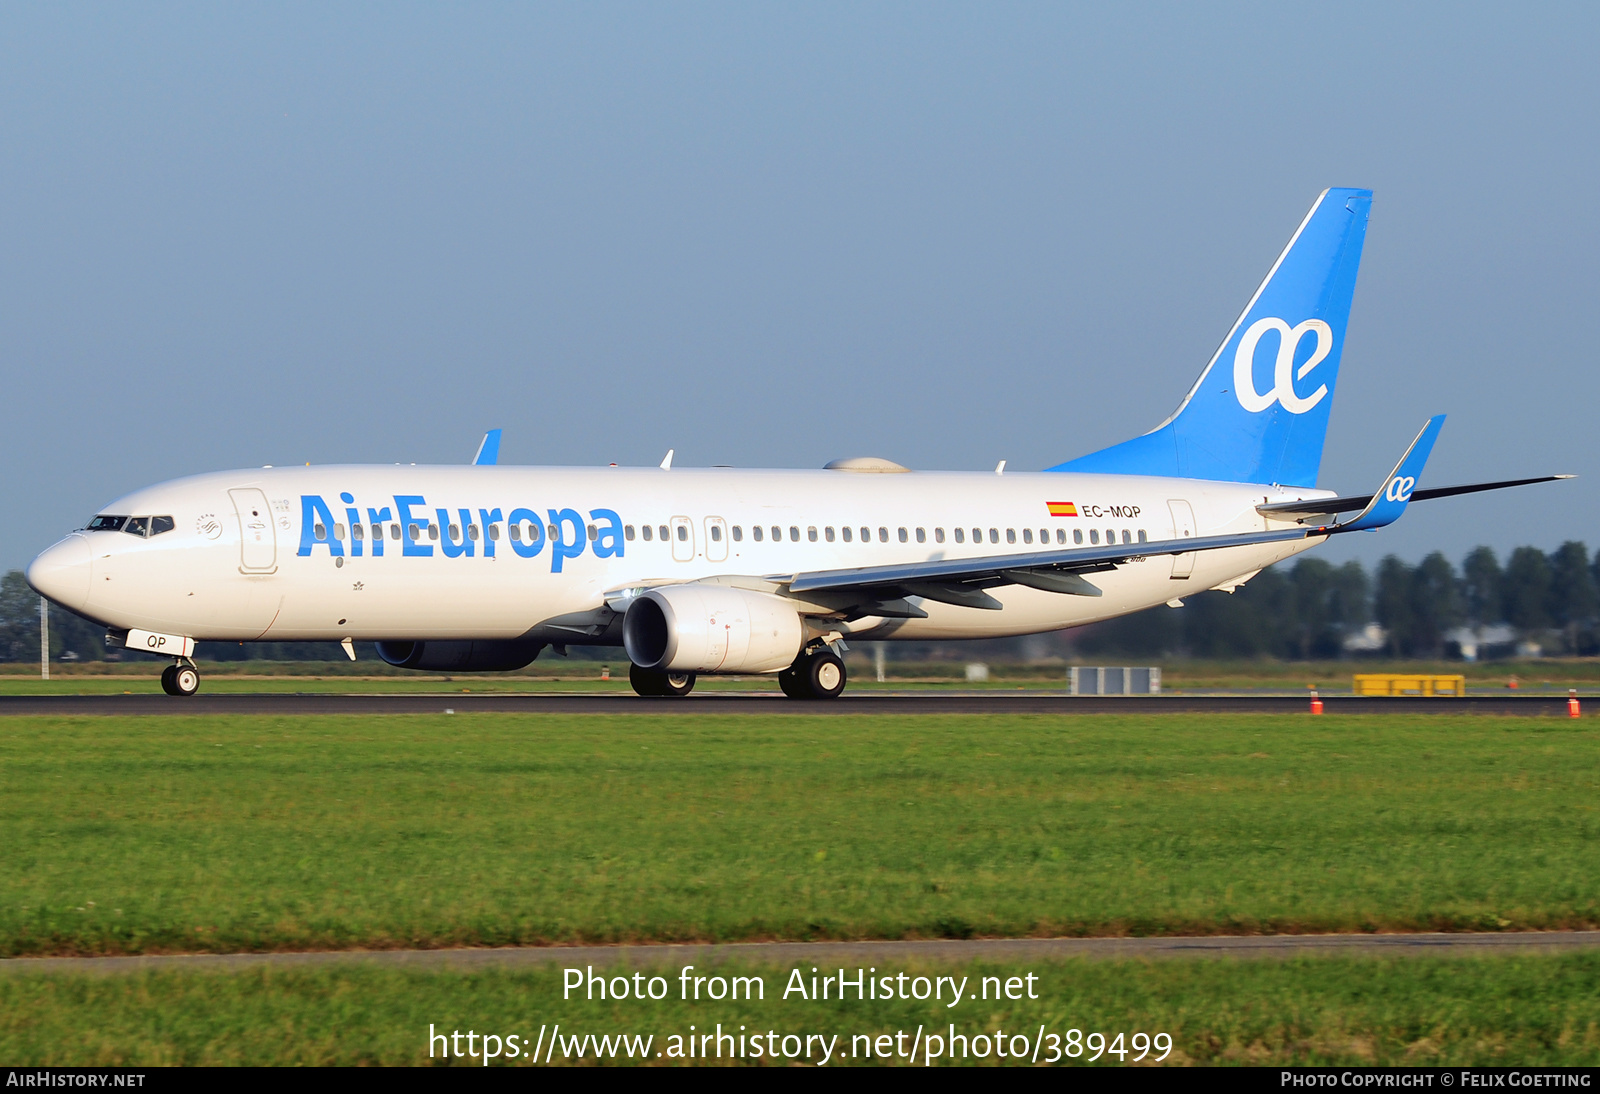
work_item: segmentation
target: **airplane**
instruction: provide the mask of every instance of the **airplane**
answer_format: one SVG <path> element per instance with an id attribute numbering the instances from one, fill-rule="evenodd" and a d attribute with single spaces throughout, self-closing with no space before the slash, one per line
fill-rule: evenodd
<path id="1" fill-rule="evenodd" d="M 194 656 L 197 641 L 339 641 L 353 660 L 353 641 L 371 641 L 388 665 L 455 674 L 523 669 L 546 647 L 624 646 L 639 696 L 686 697 L 701 674 L 773 675 L 792 699 L 831 699 L 846 688 L 845 642 L 995 638 L 1074 627 L 1181 600 L 1202 590 L 1235 590 L 1264 568 L 1342 534 L 1388 526 L 1413 502 L 1571 477 L 1558 475 L 1430 489 L 1416 488 L 1445 416 L 1432 417 L 1371 494 L 1340 495 L 1316 485 L 1372 196 L 1370 189 L 1331 188 L 1321 193 L 1173 415 L 1146 434 L 1037 472 L 918 472 L 878 457 L 840 459 L 819 470 L 674 469 L 670 450 L 658 468 L 500 466 L 500 429 L 489 431 L 470 465 L 269 467 L 193 475 L 121 496 L 30 563 L 26 579 L 41 596 L 108 627 L 108 643 L 171 659 L 160 680 L 169 695 L 194 695 L 201 682 Z"/>

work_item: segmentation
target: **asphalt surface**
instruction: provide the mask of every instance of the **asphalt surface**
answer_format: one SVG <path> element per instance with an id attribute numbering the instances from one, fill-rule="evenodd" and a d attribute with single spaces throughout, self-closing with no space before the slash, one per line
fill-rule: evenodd
<path id="1" fill-rule="evenodd" d="M 1060 714 L 1237 712 L 1242 713 L 1300 713 L 1309 710 L 1306 696 L 1226 696 L 1178 695 L 1097 697 L 1005 692 L 901 693 L 863 691 L 826 702 L 793 701 L 777 693 L 705 693 L 681 699 L 644 699 L 633 695 L 599 694 L 204 694 L 181 699 L 160 694 L 0 696 L 0 715 L 272 714 L 276 715 L 355 714 L 499 713 L 704 715 L 713 714 Z M 1568 716 L 1566 695 L 1487 695 L 1437 698 L 1323 696 L 1326 714 L 1462 713 L 1556 717 Z"/>
<path id="2" fill-rule="evenodd" d="M 180 970 L 235 970 L 262 967 L 321 967 L 362 963 L 420 970 L 455 970 L 606 966 L 677 966 L 735 961 L 782 965 L 800 964 L 848 966 L 918 961 L 956 962 L 1082 959 L 1282 959 L 1307 956 L 1353 955 L 1414 957 L 1552 953 L 1600 949 L 1600 931 L 1479 934 L 1421 934 L 1022 939 L 550 947 L 88 957 L 0 959 L 0 973 L 82 973 L 103 974 Z"/>

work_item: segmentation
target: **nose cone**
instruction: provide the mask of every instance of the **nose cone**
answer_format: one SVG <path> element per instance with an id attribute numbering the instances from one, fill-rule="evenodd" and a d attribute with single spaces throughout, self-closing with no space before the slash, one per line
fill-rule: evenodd
<path id="1" fill-rule="evenodd" d="M 52 601 L 80 612 L 86 608 L 90 587 L 91 565 L 91 549 L 86 538 L 80 535 L 73 535 L 57 543 L 37 556 L 26 570 L 26 580 L 34 590 Z"/>

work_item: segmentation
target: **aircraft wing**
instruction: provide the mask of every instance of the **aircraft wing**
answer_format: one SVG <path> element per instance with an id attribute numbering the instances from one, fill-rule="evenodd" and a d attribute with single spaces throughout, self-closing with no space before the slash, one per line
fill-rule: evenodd
<path id="1" fill-rule="evenodd" d="M 1327 529 L 1302 528 L 1125 544 L 810 572 L 771 579 L 786 585 L 791 596 L 864 608 L 869 602 L 888 609 L 867 614 L 924 615 L 902 599 L 909 596 L 969 607 L 997 609 L 1002 605 L 983 590 L 1013 583 L 1069 595 L 1101 596 L 1101 590 L 1080 575 L 1109 570 L 1141 558 L 1298 540 L 1328 533 Z"/>

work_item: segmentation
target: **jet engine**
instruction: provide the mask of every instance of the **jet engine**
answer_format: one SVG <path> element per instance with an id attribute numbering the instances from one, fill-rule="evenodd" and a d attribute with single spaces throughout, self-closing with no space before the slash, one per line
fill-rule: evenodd
<path id="1" fill-rule="evenodd" d="M 624 643 L 630 660 L 641 668 L 669 672 L 722 673 L 767 673 L 789 668 L 802 648 L 803 628 L 799 614 L 791 603 L 772 595 L 734 588 L 699 584 L 663 586 L 640 594 L 629 606 L 623 622 Z"/>
<path id="2" fill-rule="evenodd" d="M 380 659 L 393 666 L 427 671 L 448 672 L 494 672 L 520 669 L 534 661 L 543 647 L 543 643 L 517 640 L 462 640 L 430 641 L 382 641 L 375 643 Z"/>

